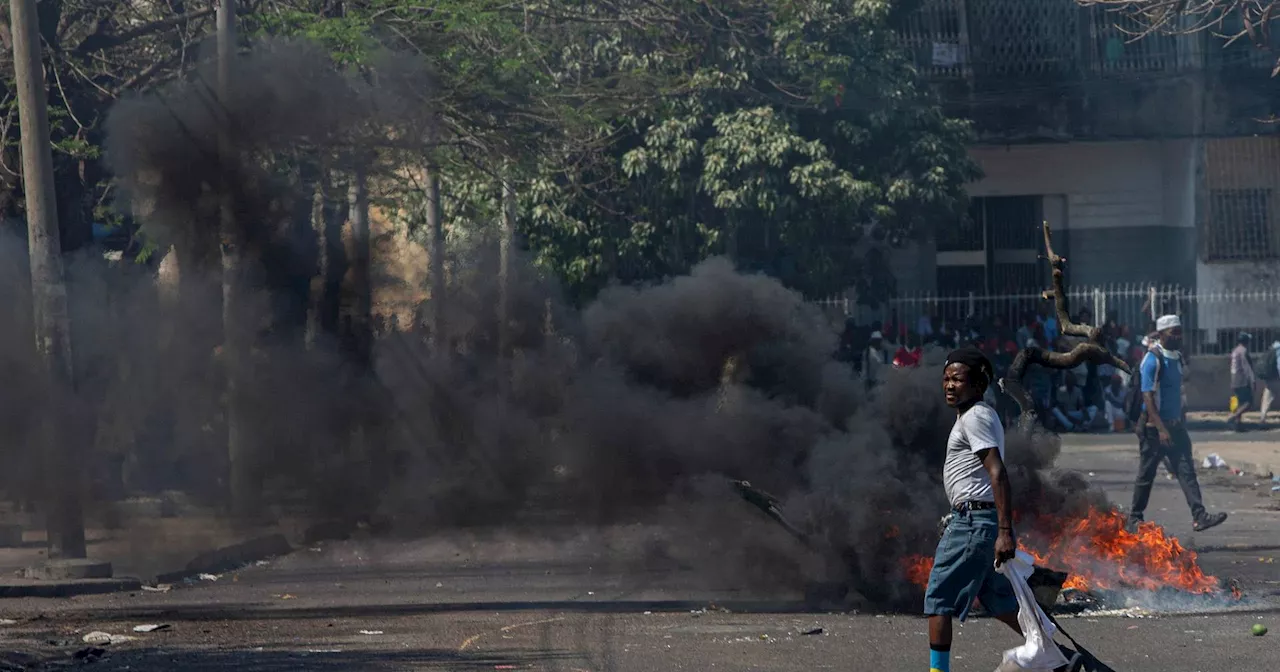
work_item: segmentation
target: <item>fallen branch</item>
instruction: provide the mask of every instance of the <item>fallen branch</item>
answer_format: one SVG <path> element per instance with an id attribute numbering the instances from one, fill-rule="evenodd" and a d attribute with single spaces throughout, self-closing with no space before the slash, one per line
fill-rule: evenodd
<path id="1" fill-rule="evenodd" d="M 730 479 L 730 483 L 744 500 L 756 507 L 777 522 L 793 536 L 806 545 L 812 547 L 815 543 L 811 538 L 789 522 L 781 512 L 779 500 L 772 495 L 751 485 L 748 481 Z"/>
<path id="2" fill-rule="evenodd" d="M 1043 230 L 1046 255 L 1051 267 L 1052 288 L 1042 292 L 1042 298 L 1053 301 L 1062 335 L 1087 339 L 1067 352 L 1056 352 L 1040 347 L 1025 347 L 1016 355 L 1006 375 L 999 383 L 1002 390 L 1015 400 L 1021 410 L 1020 423 L 1023 427 L 1031 427 L 1037 421 L 1034 401 L 1021 383 L 1030 365 L 1035 364 L 1057 370 L 1073 369 L 1083 363 L 1110 364 L 1130 374 L 1132 370 L 1125 361 L 1112 353 L 1100 342 L 1101 329 L 1095 326 L 1076 324 L 1071 318 L 1067 304 L 1064 276 L 1066 259 L 1055 253 L 1052 246 L 1050 225 L 1044 221 Z"/>

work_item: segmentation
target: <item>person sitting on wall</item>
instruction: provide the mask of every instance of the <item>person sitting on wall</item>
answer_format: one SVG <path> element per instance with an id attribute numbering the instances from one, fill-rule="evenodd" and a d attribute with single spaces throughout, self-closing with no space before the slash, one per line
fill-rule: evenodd
<path id="1" fill-rule="evenodd" d="M 1111 375 L 1109 384 L 1103 391 L 1106 418 L 1109 432 L 1114 432 L 1117 428 L 1126 429 L 1128 422 L 1125 412 L 1127 405 L 1128 391 L 1120 374 Z"/>
<path id="2" fill-rule="evenodd" d="M 1057 402 L 1053 410 L 1056 419 L 1069 431 L 1082 431 L 1092 426 L 1097 414 L 1097 407 L 1092 405 L 1086 405 L 1083 395 L 1083 391 L 1077 383 L 1076 376 L 1069 371 L 1064 374 L 1064 385 L 1058 389 Z"/>

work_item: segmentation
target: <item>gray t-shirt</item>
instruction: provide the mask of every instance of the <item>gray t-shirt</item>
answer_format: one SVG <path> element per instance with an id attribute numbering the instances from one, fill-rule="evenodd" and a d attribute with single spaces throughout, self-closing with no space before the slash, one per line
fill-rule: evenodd
<path id="1" fill-rule="evenodd" d="M 994 502 L 994 495 L 989 475 L 977 453 L 982 450 L 997 448 L 1003 460 L 1005 453 L 1004 429 L 996 411 L 984 402 L 980 402 L 958 416 L 949 436 L 943 476 L 946 493 L 953 506 L 969 501 Z"/>

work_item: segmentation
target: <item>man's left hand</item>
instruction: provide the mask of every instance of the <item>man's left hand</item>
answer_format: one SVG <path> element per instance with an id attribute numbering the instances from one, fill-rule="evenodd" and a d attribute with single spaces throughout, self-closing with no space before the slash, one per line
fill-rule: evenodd
<path id="1" fill-rule="evenodd" d="M 998 535 L 995 546 L 995 561 L 997 567 L 1014 558 L 1016 554 L 1017 546 L 1015 538 L 1011 530 L 1001 530 Z"/>

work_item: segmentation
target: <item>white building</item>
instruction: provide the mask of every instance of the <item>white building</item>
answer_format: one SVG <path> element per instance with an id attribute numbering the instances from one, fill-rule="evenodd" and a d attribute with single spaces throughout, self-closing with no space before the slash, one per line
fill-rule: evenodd
<path id="1" fill-rule="evenodd" d="M 1264 119 L 1280 111 L 1270 71 L 1273 56 L 1243 44 L 1225 50 L 1211 35 L 1148 38 L 1132 43 L 1114 24 L 1121 16 L 1080 7 L 1069 0 L 930 0 L 902 31 L 907 42 L 917 46 L 917 61 L 934 79 L 953 112 L 973 119 L 981 141 L 971 152 L 985 175 L 969 187 L 973 200 L 968 219 L 940 227 L 936 240 L 899 251 L 895 259 L 900 292 L 1000 295 L 1035 293 L 1047 283 L 1039 222 L 1052 224 L 1056 250 L 1068 258 L 1069 283 L 1078 287 L 1120 283 L 1180 286 L 1204 296 L 1280 290 L 1280 128 Z M 1207 304 L 1196 314 L 1197 326 L 1211 342 L 1233 328 L 1280 328 L 1280 305 L 1260 299 Z M 1027 33 L 1027 26 L 1053 27 Z"/>

